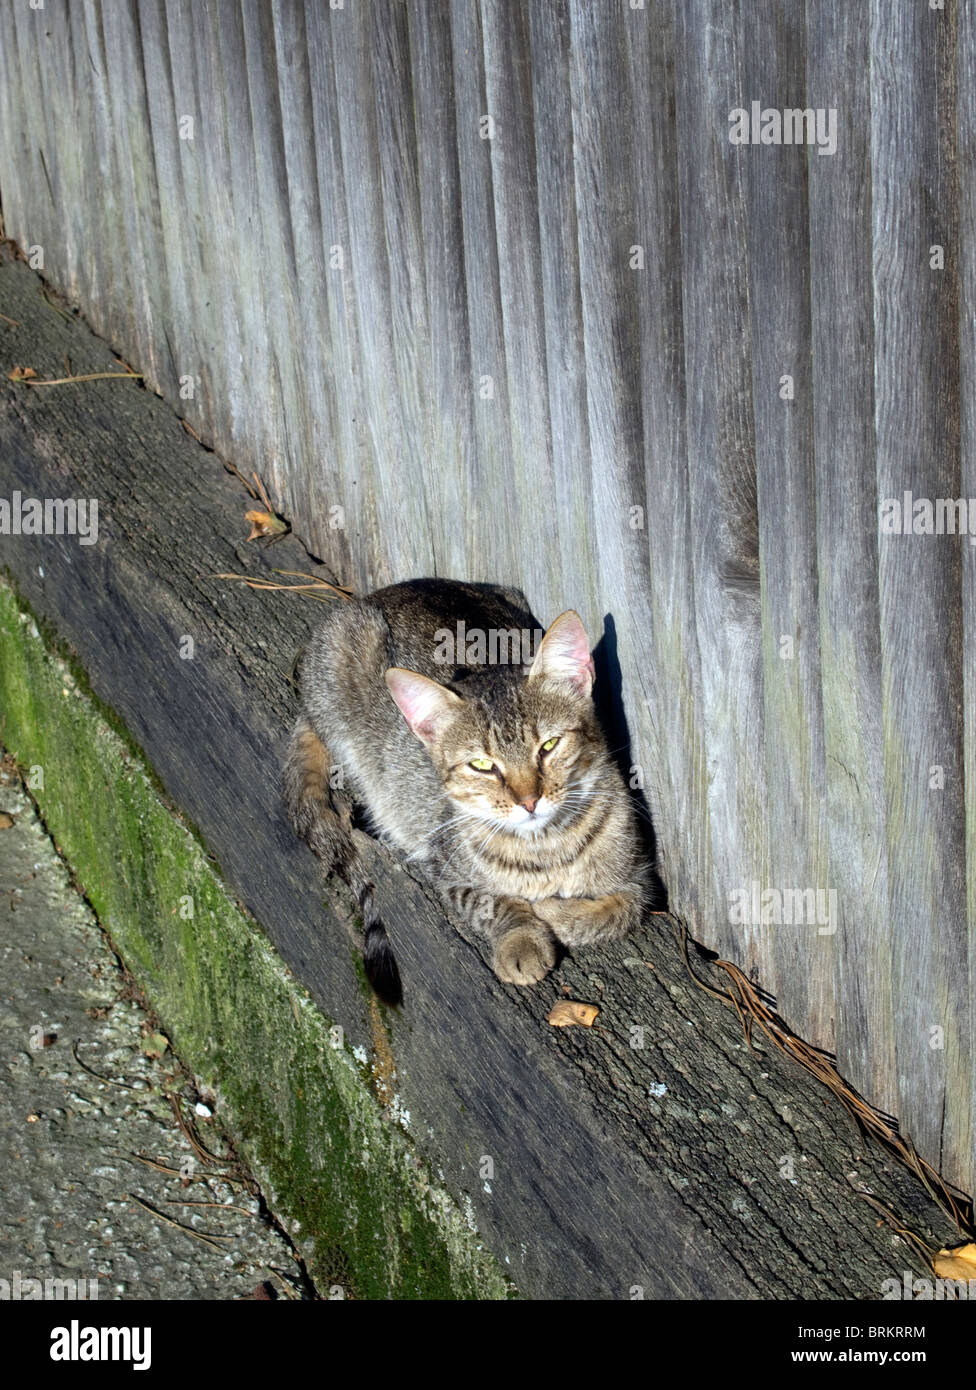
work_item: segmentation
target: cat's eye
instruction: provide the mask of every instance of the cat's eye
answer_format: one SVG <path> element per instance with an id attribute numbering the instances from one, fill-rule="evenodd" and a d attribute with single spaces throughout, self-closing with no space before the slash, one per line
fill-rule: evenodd
<path id="1" fill-rule="evenodd" d="M 559 741 L 559 737 L 557 736 L 549 739 L 541 745 L 541 751 L 545 752 L 549 752 L 556 746 Z"/>
<path id="2" fill-rule="evenodd" d="M 469 765 L 471 768 L 480 772 L 489 772 L 493 771 L 493 764 L 491 760 L 487 758 L 475 758 L 470 761 Z"/>

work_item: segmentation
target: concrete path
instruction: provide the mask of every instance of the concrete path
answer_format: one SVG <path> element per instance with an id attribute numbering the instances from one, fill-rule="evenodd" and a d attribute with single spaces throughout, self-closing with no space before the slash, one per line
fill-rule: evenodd
<path id="1" fill-rule="evenodd" d="M 258 1189 L 234 1161 L 212 1164 L 180 1126 L 175 1111 L 205 1151 L 224 1157 L 229 1144 L 209 1106 L 175 1056 L 156 1020 L 146 1012 L 45 832 L 8 758 L 0 764 L 0 1298 L 42 1296 L 44 1281 L 86 1281 L 76 1292 L 111 1299 L 224 1299 L 310 1296 L 288 1241 L 268 1218 Z M 75 1285 L 51 1283 L 46 1296 L 74 1296 Z"/>

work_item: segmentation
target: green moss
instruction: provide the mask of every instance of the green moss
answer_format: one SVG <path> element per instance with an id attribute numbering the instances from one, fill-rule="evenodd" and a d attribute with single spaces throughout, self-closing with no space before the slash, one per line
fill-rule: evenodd
<path id="1" fill-rule="evenodd" d="M 366 1072 L 346 1048 L 333 1046 L 330 1024 L 282 962 L 258 927 L 234 905 L 197 836 L 174 813 L 136 747 L 91 692 L 78 666 L 39 626 L 8 584 L 0 583 L 0 697 L 3 741 L 23 768 L 50 830 L 119 953 L 161 1019 L 181 1058 L 218 1096 L 222 1116 L 259 1179 L 271 1206 L 287 1226 L 321 1292 L 337 1285 L 366 1298 L 506 1298 L 514 1291 L 447 1194 L 432 1183 L 404 1134 L 382 1114 Z"/>

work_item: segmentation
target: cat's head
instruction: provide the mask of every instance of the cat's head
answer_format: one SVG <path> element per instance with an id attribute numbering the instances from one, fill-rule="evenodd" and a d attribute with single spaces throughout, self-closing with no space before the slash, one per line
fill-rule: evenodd
<path id="1" fill-rule="evenodd" d="M 594 780 L 607 759 L 590 697 L 595 673 L 587 636 L 579 616 L 571 610 L 556 619 L 544 636 L 527 676 L 509 667 L 485 667 L 468 681 L 457 682 L 465 691 L 464 695 L 413 671 L 393 667 L 385 672 L 386 683 L 411 732 L 424 743 L 442 780 L 444 791 L 457 809 L 501 830 L 520 835 L 536 835 L 580 809 L 592 794 Z"/>

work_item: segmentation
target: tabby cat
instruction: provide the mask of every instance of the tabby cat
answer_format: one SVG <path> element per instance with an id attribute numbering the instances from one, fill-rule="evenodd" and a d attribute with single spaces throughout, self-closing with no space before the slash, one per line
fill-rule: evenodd
<path id="1" fill-rule="evenodd" d="M 401 983 L 392 947 L 373 905 L 373 889 L 350 836 L 353 806 L 362 806 L 379 838 L 422 865 L 447 902 L 491 942 L 497 977 L 510 984 L 533 985 L 556 963 L 557 942 L 573 948 L 621 936 L 639 921 L 649 879 L 630 797 L 598 726 L 591 695 L 595 669 L 579 615 L 566 611 L 541 635 L 521 593 L 501 587 L 422 578 L 389 587 L 364 598 L 336 603 L 304 651 L 300 666 L 303 709 L 293 731 L 284 771 L 285 798 L 292 823 L 330 871 L 338 871 L 354 891 L 364 914 L 364 963 L 373 988 L 389 1003 L 401 1002 Z M 530 665 L 520 644 L 514 662 L 491 663 L 494 636 L 526 637 L 534 631 L 541 637 Z M 451 651 L 454 634 L 474 634 L 478 640 Z"/>

